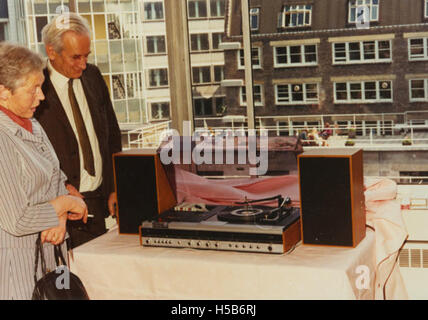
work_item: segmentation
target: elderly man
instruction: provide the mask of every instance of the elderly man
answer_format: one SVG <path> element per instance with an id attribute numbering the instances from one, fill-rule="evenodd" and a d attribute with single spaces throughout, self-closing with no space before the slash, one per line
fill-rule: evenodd
<path id="1" fill-rule="evenodd" d="M 106 232 L 105 219 L 109 213 L 114 216 L 115 210 L 116 196 L 114 192 L 114 187 L 112 161 L 112 154 L 121 150 L 121 136 L 120 131 L 110 98 L 109 91 L 99 70 L 96 66 L 86 63 L 90 52 L 90 30 L 86 20 L 74 13 L 58 16 L 42 29 L 42 37 L 49 61 L 47 67 L 44 71 L 45 79 L 42 89 L 45 95 L 45 99 L 35 113 L 35 117 L 44 128 L 57 154 L 62 169 L 68 177 L 67 188 L 71 194 L 81 196 L 85 201 L 89 209 L 88 221 L 86 225 L 79 222 L 68 222 L 67 228 L 70 235 L 72 248 L 84 243 Z"/>

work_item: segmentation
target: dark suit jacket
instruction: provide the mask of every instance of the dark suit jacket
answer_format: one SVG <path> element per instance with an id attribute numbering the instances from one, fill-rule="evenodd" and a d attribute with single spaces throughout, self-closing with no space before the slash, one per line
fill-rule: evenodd
<path id="1" fill-rule="evenodd" d="M 114 191 L 114 182 L 113 175 L 112 154 L 121 150 L 121 135 L 120 131 L 110 98 L 108 89 L 98 67 L 88 64 L 81 77 L 81 80 L 91 114 L 94 127 L 98 139 L 103 165 L 103 177 L 102 188 L 103 196 L 107 199 L 108 195 Z M 45 81 L 42 87 L 45 98 L 37 109 L 34 116 L 40 123 L 46 132 L 54 148 L 59 159 L 61 168 L 68 177 L 68 181 L 79 190 L 80 182 L 80 168 L 78 142 L 62 105 L 50 79 L 47 67 L 44 71 Z"/>

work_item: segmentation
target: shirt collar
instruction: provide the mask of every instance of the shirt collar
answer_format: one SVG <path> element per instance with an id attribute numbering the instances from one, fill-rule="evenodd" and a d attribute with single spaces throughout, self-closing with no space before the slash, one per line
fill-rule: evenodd
<path id="1" fill-rule="evenodd" d="M 57 87 L 62 89 L 66 87 L 68 83 L 69 79 L 57 71 L 52 65 L 48 59 L 47 67 L 49 72 L 51 82 L 55 84 Z"/>

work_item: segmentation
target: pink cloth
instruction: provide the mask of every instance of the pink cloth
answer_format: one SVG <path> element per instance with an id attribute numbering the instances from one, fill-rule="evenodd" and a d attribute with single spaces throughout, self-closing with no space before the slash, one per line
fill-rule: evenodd
<path id="1" fill-rule="evenodd" d="M 213 204 L 232 205 L 236 202 L 242 201 L 246 198 L 250 200 L 272 197 L 280 194 L 284 197 L 289 197 L 293 200 L 293 205 L 299 206 L 299 194 L 298 177 L 294 175 L 272 177 L 227 179 L 209 180 L 205 178 L 184 170 L 176 168 L 177 199 L 178 203 L 184 202 Z M 275 206 L 277 204 L 276 200 L 262 204 Z"/>
<path id="2" fill-rule="evenodd" d="M 402 216 L 400 203 L 396 198 L 397 190 L 397 186 L 395 182 L 389 179 L 371 178 L 365 179 L 366 223 L 375 230 L 376 244 L 376 295 L 376 299 L 408 299 L 408 294 L 397 263 L 397 258 L 400 250 L 408 236 L 407 230 Z"/>

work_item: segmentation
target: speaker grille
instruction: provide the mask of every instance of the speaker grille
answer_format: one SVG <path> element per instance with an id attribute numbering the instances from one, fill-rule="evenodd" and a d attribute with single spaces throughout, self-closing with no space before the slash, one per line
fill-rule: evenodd
<path id="1" fill-rule="evenodd" d="M 119 229 L 121 233 L 138 233 L 138 226 L 141 225 L 142 221 L 151 217 L 157 214 L 158 210 L 156 186 L 156 181 L 155 162 L 153 156 L 116 156 L 114 159 L 115 163 L 116 185 L 118 202 L 119 216 Z"/>
<path id="2" fill-rule="evenodd" d="M 352 215 L 350 168 L 349 158 L 345 157 L 300 157 L 299 162 L 301 208 L 303 239 L 304 243 L 309 244 L 316 244 L 346 246 L 353 246 Z"/>

